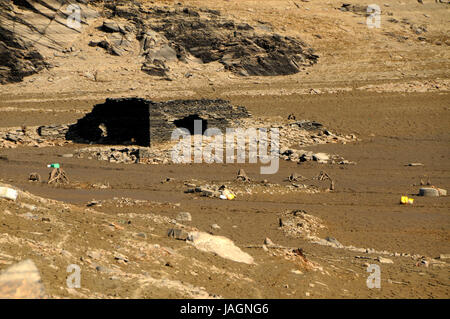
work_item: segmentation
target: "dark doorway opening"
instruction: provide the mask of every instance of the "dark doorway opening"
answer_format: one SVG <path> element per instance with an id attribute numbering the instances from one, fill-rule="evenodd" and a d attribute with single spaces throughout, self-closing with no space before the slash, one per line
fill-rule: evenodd
<path id="1" fill-rule="evenodd" d="M 81 143 L 92 143 L 110 145 L 129 145 L 150 146 L 150 106 L 145 100 L 136 98 L 126 98 L 122 99 L 107 99 L 105 103 L 101 104 L 95 105 L 91 113 L 87 114 L 75 124 L 70 126 L 65 138 Z"/>
<path id="2" fill-rule="evenodd" d="M 206 130 L 208 127 L 208 121 L 198 116 L 198 114 L 194 114 L 174 121 L 175 126 L 179 128 L 185 128 L 189 131 L 192 136 L 196 133 L 195 130 L 195 125 L 196 121 L 200 121 L 201 125 L 201 134 L 203 135 Z"/>

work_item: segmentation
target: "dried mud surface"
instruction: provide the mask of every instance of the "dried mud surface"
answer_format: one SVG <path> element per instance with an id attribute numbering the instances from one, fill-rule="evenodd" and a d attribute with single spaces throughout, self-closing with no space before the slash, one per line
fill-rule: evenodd
<path id="1" fill-rule="evenodd" d="M 321 57 L 318 64 L 299 74 L 280 77 L 239 77 L 231 73 L 216 72 L 222 65 L 216 62 L 205 65 L 179 64 L 171 75 L 172 81 L 155 79 L 140 71 L 143 60 L 134 60 L 132 56 L 115 57 L 88 46 L 89 32 L 95 32 L 95 24 L 72 45 L 77 49 L 65 57 L 52 57 L 60 66 L 26 78 L 23 83 L 0 85 L 0 128 L 73 123 L 108 97 L 137 96 L 162 101 L 173 99 L 223 98 L 235 105 L 244 105 L 255 117 L 266 117 L 273 121 L 284 120 L 292 113 L 297 118 L 317 121 L 336 134 L 356 134 L 358 141 L 308 146 L 306 150 L 339 155 L 356 165 L 321 164 L 314 161 L 300 163 L 281 160 L 278 174 L 259 175 L 260 164 L 171 164 L 149 165 L 110 163 L 93 159 L 60 157 L 90 145 L 71 143 L 63 146 L 2 148 L 0 152 L 0 183 L 12 185 L 33 195 L 21 195 L 16 202 L 0 200 L 0 271 L 21 260 L 31 258 L 39 269 L 47 296 L 51 298 L 435 298 L 449 298 L 450 288 L 448 255 L 450 251 L 450 197 L 417 197 L 421 180 L 444 189 L 450 190 L 450 116 L 448 35 L 444 29 L 448 9 L 443 3 L 407 6 L 396 0 L 382 10 L 389 28 L 367 31 L 362 15 L 335 10 L 342 5 L 339 1 L 305 3 L 279 0 L 262 2 L 248 1 L 223 1 L 214 8 L 205 1 L 189 1 L 189 5 L 225 10 L 230 15 L 249 22 L 268 21 L 276 31 L 292 36 L 298 35 L 314 48 Z M 254 259 L 254 264 L 239 263 L 198 249 L 188 242 L 166 236 L 169 228 L 207 232 L 226 237 Z M 226 185 L 237 193 L 236 199 L 229 201 L 186 193 L 187 185 Z M 49 171 L 46 164 L 60 162 L 70 178 L 71 184 L 58 187 L 45 184 Z M 70 264 L 78 264 L 82 270 L 81 289 L 66 288 L 67 268 Z M 378 264 L 381 268 L 381 289 L 367 289 L 367 264 Z M 301 175 L 312 192 L 296 188 L 286 179 L 293 173 Z M 410 23 L 417 25 L 427 23 L 426 41 L 418 41 Z M 315 179 L 323 170 L 335 180 L 335 190 L 328 192 L 329 182 Z M 252 182 L 237 182 L 236 174 L 242 167 Z M 179 212 L 189 212 L 193 218 L 190 222 L 176 220 Z M 414 198 L 414 205 L 399 205 L 402 194 Z M 27 179 L 32 172 L 40 173 L 44 182 L 31 182 Z M 295 210 L 304 210 L 310 217 L 290 217 Z M 409 24 L 388 22 L 391 18 L 408 19 Z M 305 224 L 297 229 L 285 216 Z M 385 32 L 409 38 L 399 42 Z M 85 75 L 98 71 L 95 81 Z M 262 245 L 268 237 L 275 245 Z M 424 166 L 404 166 L 418 161 Z M 194 75 L 188 79 L 183 76 L 188 71 Z M 280 228 L 280 217 L 288 225 Z"/>

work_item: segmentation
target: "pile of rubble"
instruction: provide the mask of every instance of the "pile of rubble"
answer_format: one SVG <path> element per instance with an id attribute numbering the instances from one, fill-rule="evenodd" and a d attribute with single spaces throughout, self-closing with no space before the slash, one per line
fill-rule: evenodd
<path id="1" fill-rule="evenodd" d="M 150 163 L 155 164 L 159 163 L 163 164 L 168 163 L 168 159 L 165 163 L 163 159 L 161 159 L 160 154 L 152 152 L 150 148 L 142 147 L 106 147 L 89 147 L 80 149 L 76 151 L 74 155 L 79 158 L 98 159 L 96 160 L 107 161 L 113 163 L 123 163 L 127 164 L 140 163 Z"/>
<path id="2" fill-rule="evenodd" d="M 287 149 L 280 153 L 281 158 L 287 161 L 292 161 L 300 163 L 310 161 L 315 161 L 319 163 L 324 164 L 329 163 L 334 164 L 336 163 L 341 165 L 348 164 L 356 164 L 344 159 L 339 155 L 323 153 L 324 152 L 315 153 L 311 151 Z"/>
<path id="3" fill-rule="evenodd" d="M 340 143 L 344 144 L 358 140 L 354 134 L 345 136 L 332 133 L 323 127 L 320 123 L 308 121 L 303 121 L 291 123 L 278 123 L 272 122 L 262 119 L 253 118 L 251 119 L 240 119 L 237 121 L 230 121 L 230 126 L 235 128 L 240 127 L 259 129 L 258 128 L 270 127 L 279 129 L 279 157 L 284 160 L 298 162 L 315 161 L 319 163 L 342 164 L 355 164 L 338 155 L 322 153 L 315 153 L 311 151 L 302 150 L 300 147 L 322 144 L 333 143 Z M 85 158 L 101 160 L 118 163 L 166 164 L 172 162 L 172 150 L 176 144 L 183 149 L 191 149 L 192 157 L 195 152 L 213 146 L 213 138 L 203 136 L 200 143 L 195 143 L 195 137 L 191 135 L 191 139 L 184 139 L 177 141 L 167 142 L 155 144 L 151 148 L 147 147 L 127 146 L 100 146 L 83 148 L 76 151 L 75 155 L 80 158 Z M 219 154 L 203 152 L 202 157 L 203 161 L 208 163 L 221 161 L 225 161 L 225 158 L 219 158 Z M 270 152 L 271 142 L 271 137 L 268 133 L 267 136 L 259 136 L 257 142 L 268 144 L 268 152 Z M 223 155 L 230 144 L 226 132 L 223 133 Z M 248 155 L 250 139 L 246 138 L 244 148 Z M 261 156 L 257 154 L 257 160 Z M 242 134 L 237 131 L 236 135 Z"/>
<path id="4" fill-rule="evenodd" d="M 316 239 L 319 231 L 326 228 L 321 219 L 312 215 L 308 214 L 305 210 L 290 210 L 282 213 L 279 219 L 279 226 L 282 231 L 288 236 L 297 237 L 305 239 Z"/>

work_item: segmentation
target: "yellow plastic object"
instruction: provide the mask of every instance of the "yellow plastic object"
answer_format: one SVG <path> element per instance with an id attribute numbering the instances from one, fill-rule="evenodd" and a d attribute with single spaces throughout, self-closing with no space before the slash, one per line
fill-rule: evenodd
<path id="1" fill-rule="evenodd" d="M 224 190 L 222 194 L 223 195 L 229 200 L 233 200 L 235 197 L 235 196 L 232 192 L 228 190 Z"/>
<path id="2" fill-rule="evenodd" d="M 401 198 L 401 202 L 400 200 L 401 204 L 407 205 L 405 204 L 413 204 L 414 200 L 415 199 L 409 198 L 406 196 L 402 196 Z"/>

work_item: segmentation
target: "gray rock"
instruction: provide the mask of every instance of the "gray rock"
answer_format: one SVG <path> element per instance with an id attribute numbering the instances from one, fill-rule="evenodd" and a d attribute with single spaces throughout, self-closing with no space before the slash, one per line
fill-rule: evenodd
<path id="1" fill-rule="evenodd" d="M 393 264 L 394 262 L 390 259 L 382 257 L 377 257 L 376 260 L 381 263 L 388 264 Z"/>
<path id="2" fill-rule="evenodd" d="M 142 233 L 137 233 L 136 232 L 135 237 L 139 237 L 145 239 L 147 239 L 147 235 L 146 234 L 141 232 Z"/>
<path id="3" fill-rule="evenodd" d="M 343 247 L 343 245 L 336 239 L 332 237 L 326 237 L 325 240 L 330 243 L 337 247 Z"/>
<path id="4" fill-rule="evenodd" d="M 163 77 L 167 76 L 170 70 L 163 61 L 158 59 L 154 59 L 153 61 L 146 61 L 141 68 L 142 71 L 150 75 Z"/>
<path id="5" fill-rule="evenodd" d="M 438 189 L 432 188 L 420 188 L 419 191 L 419 196 L 432 197 L 438 197 L 440 196 L 439 191 Z"/>
<path id="6" fill-rule="evenodd" d="M 105 273 L 111 273 L 114 272 L 110 269 L 106 267 L 99 265 L 98 264 L 95 268 L 98 272 Z"/>
<path id="7" fill-rule="evenodd" d="M 150 50 L 148 54 L 148 59 L 151 61 L 155 60 L 155 59 L 169 62 L 178 61 L 177 54 L 175 50 L 169 46 L 170 45 L 165 44 L 158 49 Z"/>
<path id="8" fill-rule="evenodd" d="M 330 158 L 328 155 L 329 154 L 323 153 L 316 153 L 312 155 L 313 159 L 314 160 L 320 162 L 326 162 L 331 159 Z"/>
<path id="9" fill-rule="evenodd" d="M 313 159 L 313 156 L 306 153 L 302 154 L 299 158 L 299 162 L 303 162 L 310 161 Z"/>
<path id="10" fill-rule="evenodd" d="M 213 190 L 207 189 L 202 189 L 202 196 L 211 197 L 215 197 L 213 196 L 217 195 L 217 192 Z"/>
<path id="11" fill-rule="evenodd" d="M 273 241 L 269 238 L 265 238 L 264 243 L 264 244 L 268 246 L 272 246 L 274 245 Z"/>
<path id="12" fill-rule="evenodd" d="M 188 222 L 192 221 L 192 218 L 190 213 L 188 212 L 180 212 L 177 217 L 176 220 L 179 222 L 187 221 Z"/>
<path id="13" fill-rule="evenodd" d="M 292 173 L 288 178 L 289 181 L 293 182 L 297 181 L 301 181 L 301 180 L 305 179 L 303 176 L 296 173 Z"/>
<path id="14" fill-rule="evenodd" d="M 114 21 L 108 20 L 106 22 L 105 20 L 102 26 L 102 29 L 107 32 L 120 32 L 121 29 L 118 23 Z"/>
<path id="15" fill-rule="evenodd" d="M 181 229 L 176 229 L 172 228 L 170 229 L 169 229 L 167 233 L 168 237 L 175 238 L 173 239 L 182 240 L 184 241 L 188 238 L 189 234 L 185 231 Z"/>

